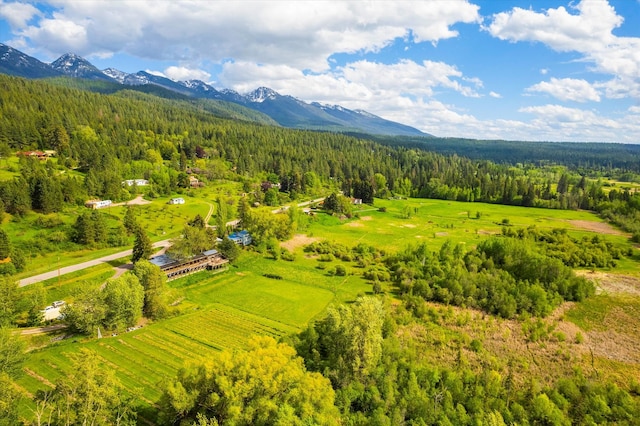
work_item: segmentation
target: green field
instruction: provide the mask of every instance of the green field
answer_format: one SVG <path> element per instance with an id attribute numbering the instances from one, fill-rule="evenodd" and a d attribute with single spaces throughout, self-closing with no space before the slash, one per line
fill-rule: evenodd
<path id="1" fill-rule="evenodd" d="M 572 235 L 594 235 L 594 232 L 577 225 L 575 221 L 604 222 L 592 212 L 530 208 L 492 204 L 420 199 L 400 200 L 382 200 L 376 199 L 374 208 L 367 206 L 355 211 L 360 219 L 342 220 L 322 214 L 317 215 L 311 225 L 309 231 L 313 236 L 342 243 L 349 246 L 362 242 L 387 250 L 396 250 L 409 244 L 425 242 L 435 250 L 446 240 L 471 246 L 489 235 L 501 233 L 504 219 L 508 221 L 509 226 L 516 228 L 526 228 L 532 225 L 542 229 L 564 228 L 572 231 Z M 608 239 L 624 242 L 628 237 L 621 235 L 607 235 Z M 412 217 L 406 218 L 403 213 L 408 206 Z M 379 211 L 380 208 L 386 208 L 386 212 Z"/>
<path id="2" fill-rule="evenodd" d="M 331 277 L 315 267 L 315 261 L 303 258 L 294 263 L 267 259 L 256 253 L 243 253 L 235 266 L 222 273 L 201 272 L 169 283 L 174 297 L 182 302 L 171 309 L 175 317 L 113 336 L 103 333 L 103 339 L 74 337 L 51 343 L 51 336 L 30 337 L 31 346 L 49 345 L 30 353 L 24 370 L 28 372 L 17 382 L 26 394 L 33 394 L 39 389 L 46 389 L 71 368 L 69 354 L 85 347 L 95 350 L 107 365 L 114 369 L 119 379 L 128 389 L 137 394 L 144 405 L 153 403 L 159 398 L 162 381 L 173 377 L 178 369 L 191 361 L 206 357 L 213 352 L 226 349 L 242 349 L 252 335 L 268 335 L 276 338 L 299 332 L 314 318 L 320 315 L 330 303 L 352 300 L 360 293 L 366 292 L 369 287 L 360 277 Z M 63 299 L 64 289 L 72 291 L 72 280 L 57 284 L 57 279 L 43 284 L 49 294 Z M 107 264 L 78 274 L 77 279 L 86 280 L 93 276 L 109 273 Z M 283 274 L 283 279 L 266 278 L 264 273 Z M 25 398 L 23 412 L 28 413 L 33 404 Z M 25 287 L 22 292 L 34 291 L 35 287 Z"/>
<path id="3" fill-rule="evenodd" d="M 17 383 L 28 396 L 52 384 L 70 368 L 69 354 L 84 346 L 95 350 L 131 392 L 138 393 L 143 404 L 153 404 L 160 396 L 160 384 L 187 363 L 224 349 L 243 349 L 251 335 L 257 334 L 278 337 L 301 331 L 307 324 L 321 316 L 329 304 L 353 301 L 358 295 L 370 292 L 372 287 L 361 276 L 362 272 L 352 264 L 337 260 L 322 262 L 303 251 L 303 244 L 291 246 L 296 256 L 295 261 L 275 260 L 248 250 L 225 273 L 202 272 L 170 282 L 171 294 L 176 303 L 171 308 L 172 317 L 117 336 L 105 335 L 102 339 L 74 337 L 51 343 L 51 336 L 31 337 L 34 346 L 49 345 L 30 352 L 25 368 L 27 372 Z M 501 232 L 505 219 L 513 227 L 566 228 L 574 235 L 592 235 L 594 231 L 586 229 L 584 222 L 603 224 L 594 214 L 587 212 L 548 210 L 496 205 L 428 200 L 376 200 L 376 207 L 366 206 L 357 211 L 358 218 L 343 220 L 320 213 L 312 217 L 306 241 L 327 239 L 350 247 L 363 242 L 392 252 L 412 243 L 425 242 L 434 250 L 447 240 L 464 243 L 470 248 L 482 239 Z M 60 282 L 56 279 L 42 284 L 48 295 L 60 300 L 68 297 L 78 279 L 93 283 L 108 278 L 111 266 L 106 264 L 65 278 Z M 206 215 L 207 201 L 200 199 L 192 203 L 193 210 L 174 211 L 156 203 L 141 207 L 143 220 L 150 222 L 155 215 L 159 215 L 161 223 L 190 219 L 196 212 Z M 326 272 L 338 264 L 345 265 L 347 276 L 334 276 Z M 605 236 L 619 244 L 630 244 L 627 237 L 619 233 Z M 24 413 L 28 415 L 31 402 L 25 398 Z M 571 314 L 578 324 L 580 314 L 576 312 Z M 629 259 L 630 267 L 637 267 L 637 263 Z M 412 210 L 408 219 L 406 205 Z M 26 292 L 33 291 L 34 287 L 21 290 Z M 386 212 L 378 211 L 385 206 Z"/>

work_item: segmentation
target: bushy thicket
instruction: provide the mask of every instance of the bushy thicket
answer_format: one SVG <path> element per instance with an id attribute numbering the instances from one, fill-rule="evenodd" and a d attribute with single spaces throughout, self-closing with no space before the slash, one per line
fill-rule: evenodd
<path id="1" fill-rule="evenodd" d="M 384 424 L 493 425 L 521 424 L 544 425 L 601 424 L 633 424 L 640 414 L 640 401 L 637 396 L 615 385 L 591 381 L 577 370 L 574 375 L 560 380 L 554 385 L 543 387 L 534 379 L 524 383 L 518 383 L 510 369 L 493 368 L 490 363 L 481 371 L 474 371 L 466 365 L 439 367 L 426 362 L 420 352 L 420 344 L 408 345 L 402 344 L 396 332 L 400 325 L 420 324 L 420 319 L 407 319 L 402 309 L 383 309 L 379 300 L 372 298 L 362 298 L 354 304 L 330 309 L 326 317 L 296 337 L 295 346 L 309 370 L 321 372 L 330 379 L 336 393 L 336 404 L 341 411 L 344 424 Z"/>
<path id="2" fill-rule="evenodd" d="M 494 237 L 483 241 L 473 250 L 465 252 L 460 245 L 455 247 L 446 242 L 438 252 L 430 252 L 425 245 L 411 247 L 400 253 L 387 259 L 386 264 L 391 272 L 392 279 L 402 294 L 409 299 L 417 296 L 424 300 L 475 308 L 507 318 L 523 313 L 545 316 L 562 301 L 579 301 L 594 293 L 593 284 L 583 278 L 577 276 L 561 260 L 539 252 L 534 243 L 514 238 Z"/>

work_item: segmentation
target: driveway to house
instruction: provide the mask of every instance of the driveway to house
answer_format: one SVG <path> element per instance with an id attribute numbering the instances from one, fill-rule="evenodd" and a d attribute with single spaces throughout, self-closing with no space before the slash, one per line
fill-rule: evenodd
<path id="1" fill-rule="evenodd" d="M 65 267 L 27 278 L 25 278 L 19 281 L 19 286 L 22 287 L 56 277 L 59 275 L 63 275 L 91 267 L 114 260 L 125 257 L 129 257 L 132 253 L 132 249 L 131 249 L 105 256 L 100 258 L 77 264 Z M 170 246 L 170 239 L 159 241 L 153 244 L 153 248 L 162 247 L 166 248 L 166 247 Z"/>

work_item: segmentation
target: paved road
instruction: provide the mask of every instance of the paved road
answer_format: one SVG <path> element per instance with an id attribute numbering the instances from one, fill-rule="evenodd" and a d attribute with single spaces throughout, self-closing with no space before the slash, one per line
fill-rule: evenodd
<path id="1" fill-rule="evenodd" d="M 117 259 L 131 256 L 133 250 L 129 249 L 124 251 L 85 262 L 65 267 L 20 280 L 18 285 L 21 287 L 57 277 L 59 275 L 63 275 L 91 267 Z M 171 245 L 170 240 L 168 239 L 157 242 L 153 244 L 153 248 L 162 247 L 165 249 Z M 131 264 L 123 265 L 116 268 L 116 275 L 118 276 L 131 269 Z M 318 199 L 298 204 L 296 205 L 300 207 L 313 203 L 317 203 L 325 199 L 323 197 Z M 213 212 L 213 205 L 209 203 L 209 211 L 204 223 L 207 223 Z M 239 223 L 239 219 L 227 222 L 227 226 L 235 227 Z M 286 208 L 280 208 L 273 211 L 275 213 L 288 209 L 288 205 Z"/>
<path id="2" fill-rule="evenodd" d="M 23 279 L 19 281 L 19 286 L 21 287 L 57 277 L 58 274 L 62 275 L 88 268 L 117 259 L 131 256 L 133 250 L 129 249 L 121 252 L 116 253 L 96 259 L 70 266 L 65 267 L 34 276 Z M 170 245 L 170 240 L 167 239 L 154 243 L 152 247 L 166 247 Z"/>

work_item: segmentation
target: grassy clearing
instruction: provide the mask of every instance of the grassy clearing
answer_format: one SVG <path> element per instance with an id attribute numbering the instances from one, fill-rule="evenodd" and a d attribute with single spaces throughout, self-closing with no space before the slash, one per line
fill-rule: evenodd
<path id="1" fill-rule="evenodd" d="M 573 235 L 594 235 L 596 233 L 574 225 L 570 222 L 575 220 L 602 223 L 604 222 L 591 212 L 528 208 L 490 204 L 418 199 L 402 200 L 381 200 L 375 199 L 375 208 L 366 206 L 356 211 L 361 218 L 342 221 L 336 218 L 320 214 L 316 216 L 309 229 L 310 234 L 317 237 L 351 245 L 361 242 L 389 250 L 396 250 L 412 243 L 426 242 L 430 247 L 437 249 L 447 239 L 455 243 L 463 243 L 471 247 L 487 236 L 500 233 L 505 219 L 511 227 L 525 228 L 533 225 L 541 229 L 561 228 L 570 230 Z M 625 237 L 610 235 L 611 240 L 625 241 Z M 408 207 L 412 217 L 406 218 L 405 211 Z M 386 208 L 386 212 L 380 212 L 378 208 Z"/>
<path id="2" fill-rule="evenodd" d="M 244 253 L 239 262 L 226 273 L 216 275 L 204 273 L 171 282 L 170 285 L 183 294 L 186 302 L 203 307 L 215 303 L 220 303 L 301 329 L 313 318 L 318 315 L 332 302 L 340 302 L 354 299 L 357 294 L 365 292 L 368 287 L 361 278 L 355 276 L 345 277 L 331 277 L 315 267 L 315 261 L 303 258 L 295 262 L 277 261 L 266 259 L 255 253 Z M 282 276 L 282 280 L 265 277 L 265 273 L 274 276 Z"/>
<path id="3" fill-rule="evenodd" d="M 79 286 L 86 287 L 97 287 L 113 276 L 114 272 L 113 267 L 108 264 L 102 264 L 97 266 L 79 271 L 67 274 L 38 283 L 33 284 L 21 288 L 20 291 L 27 295 L 32 294 L 38 291 L 44 290 L 47 296 L 47 300 L 53 301 L 68 298 Z"/>

